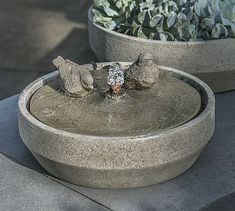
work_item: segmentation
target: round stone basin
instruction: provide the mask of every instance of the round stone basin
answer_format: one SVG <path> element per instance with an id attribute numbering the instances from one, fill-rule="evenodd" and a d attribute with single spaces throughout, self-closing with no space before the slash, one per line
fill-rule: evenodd
<path id="1" fill-rule="evenodd" d="M 47 84 L 36 91 L 30 102 L 30 111 L 32 115 L 40 121 L 51 127 L 70 132 L 79 134 L 88 135 L 119 136 L 152 134 L 178 126 L 190 120 L 199 113 L 201 106 L 201 97 L 197 90 L 188 84 L 181 80 L 167 75 L 161 77 L 159 81 L 151 89 L 143 90 L 131 90 L 123 89 L 124 96 L 117 100 L 105 100 L 104 93 L 110 88 L 106 85 L 108 70 L 105 68 L 91 72 L 96 83 L 94 83 L 95 91 L 85 98 L 72 98 L 61 93 L 59 87 L 59 81 L 57 80 Z"/>
<path id="2" fill-rule="evenodd" d="M 154 184 L 173 178 L 188 169 L 195 161 L 212 136 L 214 129 L 214 112 L 215 106 L 214 95 L 207 85 L 195 77 L 183 72 L 170 68 L 160 66 L 160 80 L 150 90 L 129 90 L 123 89 L 123 96 L 114 101 L 105 99 L 104 94 L 108 88 L 106 84 L 107 72 L 107 66 L 111 63 L 99 63 L 97 70 L 91 71 L 95 81 L 94 90 L 91 94 L 83 98 L 72 98 L 61 93 L 58 84 L 58 72 L 51 73 L 31 83 L 22 93 L 19 100 L 19 129 L 23 141 L 41 165 L 49 172 L 59 178 L 75 184 L 103 188 L 127 188 L 144 186 Z M 126 68 L 132 63 L 122 63 L 122 67 Z M 91 65 L 85 65 L 88 69 L 92 70 Z"/>

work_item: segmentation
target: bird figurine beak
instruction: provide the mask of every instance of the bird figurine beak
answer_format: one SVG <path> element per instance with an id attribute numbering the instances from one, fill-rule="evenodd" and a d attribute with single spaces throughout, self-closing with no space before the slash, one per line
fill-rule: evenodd
<path id="1" fill-rule="evenodd" d="M 94 88 L 92 84 L 90 85 L 83 83 L 82 82 L 83 87 L 88 91 L 93 90 L 91 89 L 95 89 Z"/>
<path id="2" fill-rule="evenodd" d="M 93 90 L 94 88 L 93 84 L 92 86 L 91 84 L 88 88 L 89 90 Z"/>

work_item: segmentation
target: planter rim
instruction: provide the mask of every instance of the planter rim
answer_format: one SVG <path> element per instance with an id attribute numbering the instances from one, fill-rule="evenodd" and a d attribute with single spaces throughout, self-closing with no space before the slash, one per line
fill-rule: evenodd
<path id="1" fill-rule="evenodd" d="M 58 75 L 58 71 L 53 72 L 45 75 L 39 78 L 31 83 L 24 89 L 20 95 L 18 103 L 18 111 L 25 119 L 43 130 L 59 135 L 70 137 L 76 139 L 80 138 L 88 140 L 97 140 L 122 141 L 124 137 L 125 141 L 134 140 L 145 140 L 155 138 L 160 136 L 162 137 L 166 135 L 177 133 L 177 131 L 186 129 L 192 127 L 196 124 L 200 124 L 201 121 L 206 118 L 212 112 L 214 112 L 215 102 L 215 97 L 212 91 L 209 86 L 199 79 L 187 73 L 168 67 L 163 66 L 159 66 L 159 68 L 170 72 L 173 72 L 182 76 L 185 78 L 191 79 L 199 85 L 201 89 L 203 89 L 207 96 L 208 100 L 206 105 L 204 109 L 197 116 L 185 123 L 179 126 L 161 132 L 149 134 L 138 135 L 116 136 L 108 136 L 88 135 L 73 133 L 62 130 L 57 129 L 47 125 L 41 122 L 32 115 L 29 111 L 27 107 L 32 95 L 39 89 L 39 86 L 42 87 L 48 79 L 54 79 Z M 97 65 L 106 66 L 113 62 L 106 62 L 104 63 L 97 63 Z M 119 62 L 123 65 L 128 65 L 133 64 L 130 62 Z M 89 69 L 90 65 L 83 65 Z"/>
<path id="2" fill-rule="evenodd" d="M 199 45 L 208 44 L 215 44 L 219 42 L 223 42 L 232 41 L 232 39 L 235 43 L 235 38 L 229 38 L 212 40 L 202 41 L 166 41 L 154 40 L 142 38 L 132 36 L 123 34 L 115 31 L 110 30 L 95 23 L 94 23 L 92 18 L 93 16 L 92 11 L 93 5 L 89 8 L 88 13 L 88 21 L 94 25 L 96 27 L 105 32 L 113 35 L 116 36 L 128 39 L 135 41 L 140 41 L 150 43 L 162 44 L 162 45 L 166 44 L 170 44 L 169 43 L 174 45 L 175 44 L 180 45 L 178 44 L 185 45 L 192 45 L 201 44 Z"/>

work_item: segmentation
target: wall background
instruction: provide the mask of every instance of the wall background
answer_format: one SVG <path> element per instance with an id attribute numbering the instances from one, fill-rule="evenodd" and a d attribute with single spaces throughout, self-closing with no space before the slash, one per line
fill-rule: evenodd
<path id="1" fill-rule="evenodd" d="M 51 71 L 55 69 L 52 63 L 52 59 L 60 55 L 80 63 L 87 63 L 95 59 L 95 58 L 89 47 L 88 41 L 87 20 L 87 13 L 88 9 L 91 4 L 91 0 L 6 0 L 0 0 L 0 77 L 1 81 L 0 86 L 0 100 L 18 93 L 31 81 L 39 76 Z"/>

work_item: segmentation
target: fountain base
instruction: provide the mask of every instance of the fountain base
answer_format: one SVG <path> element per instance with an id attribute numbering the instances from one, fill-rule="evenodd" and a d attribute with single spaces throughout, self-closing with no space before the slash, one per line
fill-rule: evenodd
<path id="1" fill-rule="evenodd" d="M 75 132 L 67 131 L 56 128 L 42 122 L 35 118 L 30 111 L 30 103 L 37 91 L 56 80 L 58 76 L 58 72 L 51 73 L 31 83 L 22 93 L 19 100 L 19 129 L 22 140 L 42 166 L 49 172 L 57 177 L 69 182 L 80 185 L 102 188 L 128 188 L 137 187 L 155 184 L 175 177 L 189 168 L 195 161 L 214 133 L 215 101 L 213 93 L 205 83 L 194 77 L 186 73 L 170 68 L 164 67 L 160 67 L 162 74 L 177 79 L 196 90 L 200 94 L 201 104 L 200 112 L 187 121 L 177 125 L 161 130 L 153 130 L 147 133 L 145 128 L 143 134 L 139 129 L 136 135 L 132 132 L 128 133 L 128 131 L 121 133 L 120 131 L 113 135 L 110 135 L 110 131 L 102 134 L 90 130 L 82 132 L 80 130 Z M 110 63 L 102 63 L 97 65 L 99 70 Z M 120 63 L 124 66 L 128 67 L 131 63 Z"/>

